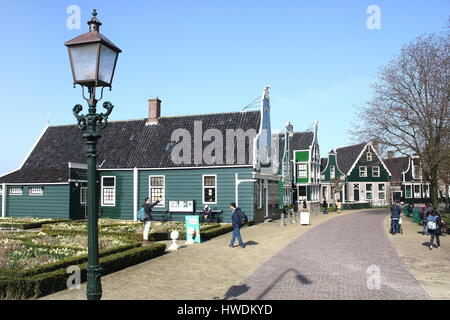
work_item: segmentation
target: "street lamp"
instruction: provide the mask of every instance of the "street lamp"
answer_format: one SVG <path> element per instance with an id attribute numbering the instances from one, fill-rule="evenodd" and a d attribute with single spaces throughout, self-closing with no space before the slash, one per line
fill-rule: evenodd
<path id="1" fill-rule="evenodd" d="M 89 112 L 85 115 L 79 115 L 83 108 L 78 103 L 73 109 L 73 113 L 77 120 L 79 129 L 87 131 L 82 135 L 86 139 L 87 147 L 88 185 L 87 196 L 88 224 L 88 255 L 87 278 L 87 288 L 86 295 L 89 300 L 98 300 L 102 297 L 101 276 L 101 268 L 99 264 L 98 245 L 98 225 L 97 202 L 96 145 L 101 135 L 96 128 L 104 129 L 107 125 L 107 120 L 114 106 L 108 101 L 104 102 L 103 106 L 108 112 L 97 114 L 96 109 L 97 102 L 102 99 L 104 87 L 111 87 L 118 56 L 121 50 L 99 32 L 100 22 L 97 18 L 97 13 L 94 8 L 91 20 L 88 21 L 89 31 L 65 43 L 68 49 L 74 85 L 79 84 L 82 88 L 82 94 L 89 107 Z M 96 87 L 101 87 L 101 99 L 96 99 Z M 89 98 L 84 97 L 84 87 L 88 88 Z"/>

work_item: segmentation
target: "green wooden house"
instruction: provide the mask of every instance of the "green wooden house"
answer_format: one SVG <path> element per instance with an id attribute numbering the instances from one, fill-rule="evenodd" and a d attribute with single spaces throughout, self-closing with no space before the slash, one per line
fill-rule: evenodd
<path id="1" fill-rule="evenodd" d="M 322 159 L 321 178 L 321 200 L 325 199 L 328 203 L 333 203 L 339 198 L 345 203 L 370 203 L 374 205 L 385 205 L 389 202 L 390 192 L 390 183 L 392 174 L 384 162 L 380 157 L 376 149 L 372 143 L 368 142 L 335 149 L 330 152 L 327 159 Z M 340 190 L 335 193 L 331 191 L 338 190 Z"/>
<path id="2" fill-rule="evenodd" d="M 197 214 L 206 205 L 221 212 L 221 222 L 231 222 L 229 204 L 236 201 L 251 221 L 260 222 L 269 217 L 276 217 L 279 213 L 279 168 L 271 164 L 261 166 L 260 152 L 263 131 L 271 135 L 269 88 L 264 88 L 260 110 L 209 114 L 165 117 L 161 115 L 161 100 L 149 99 L 148 118 L 135 120 L 113 121 L 102 132 L 102 137 L 99 141 L 97 158 L 98 174 L 99 213 L 101 217 L 121 219 L 136 219 L 136 214 L 146 197 L 160 199 L 161 203 L 154 208 L 154 217 L 175 220 L 184 220 L 185 215 Z M 81 131 L 74 125 L 47 126 L 30 153 L 19 169 L 0 177 L 1 212 L 3 217 L 20 217 L 24 216 L 81 219 L 86 218 L 86 183 L 85 144 Z M 272 148 L 269 138 L 264 149 Z"/>
<path id="3" fill-rule="evenodd" d="M 392 200 L 400 202 L 401 201 L 408 203 L 431 203 L 430 190 L 430 185 L 423 178 L 419 162 L 420 160 L 418 156 L 410 156 L 408 157 L 389 157 L 383 160 L 392 174 L 391 186 L 392 194 Z"/>
<path id="4" fill-rule="evenodd" d="M 298 202 L 303 200 L 317 202 L 320 200 L 320 167 L 321 163 L 320 152 L 317 133 L 318 133 L 318 121 L 315 121 L 313 131 L 293 132 L 291 148 L 293 174 L 293 201 L 298 203 Z"/>

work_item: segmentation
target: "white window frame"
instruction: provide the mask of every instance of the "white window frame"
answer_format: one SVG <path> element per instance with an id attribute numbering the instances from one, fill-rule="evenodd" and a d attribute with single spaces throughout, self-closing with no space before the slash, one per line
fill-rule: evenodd
<path id="1" fill-rule="evenodd" d="M 297 178 L 302 179 L 308 178 L 308 164 L 305 162 L 301 163 L 298 163 L 297 172 Z M 304 172 L 304 175 L 300 175 L 300 172 Z M 304 169 L 300 169 L 301 167 L 303 168 L 304 166 Z"/>
<path id="2" fill-rule="evenodd" d="M 80 204 L 82 205 L 86 205 L 87 201 L 87 187 L 81 187 L 80 190 Z M 85 200 L 83 203 L 83 190 L 85 193 Z"/>
<path id="3" fill-rule="evenodd" d="M 9 195 L 14 196 L 22 196 L 23 194 L 23 187 L 10 187 L 9 190 Z M 14 192 L 17 191 L 20 190 L 20 192 Z"/>
<path id="4" fill-rule="evenodd" d="M 365 193 L 366 200 L 374 200 L 374 193 L 373 184 L 366 184 L 365 187 L 366 195 Z M 368 190 L 368 186 L 371 186 L 371 190 Z M 371 197 L 370 198 L 368 197 L 369 193 Z"/>
<path id="5" fill-rule="evenodd" d="M 116 176 L 102 176 L 101 179 L 101 206 L 106 207 L 115 207 L 116 205 L 116 193 L 117 181 Z M 105 204 L 104 201 L 104 190 L 105 188 L 108 189 L 113 189 L 114 191 L 114 203 L 112 204 Z M 108 187 L 104 187 L 103 184 L 103 182 L 105 178 L 113 178 L 114 180 L 114 188 Z"/>
<path id="6" fill-rule="evenodd" d="M 422 195 L 422 185 L 418 184 L 414 184 L 412 188 L 412 193 L 413 191 L 414 198 L 420 198 Z M 416 187 L 418 187 L 419 191 L 420 192 L 416 192 Z"/>
<path id="7" fill-rule="evenodd" d="M 336 176 L 336 169 L 334 165 L 330 165 L 330 179 L 334 179 Z"/>
<path id="8" fill-rule="evenodd" d="M 217 178 L 217 174 L 203 174 L 202 177 L 202 203 L 205 204 L 217 204 L 218 194 L 218 189 L 217 187 L 218 183 Z M 214 188 L 215 190 L 215 202 L 206 202 L 205 199 L 205 188 Z M 204 181 L 205 183 L 205 177 L 214 177 L 215 179 L 215 186 L 205 186 Z"/>
<path id="9" fill-rule="evenodd" d="M 386 185 L 384 184 L 378 184 L 378 199 L 382 200 L 386 200 Z M 383 190 L 380 190 L 380 186 L 383 186 Z M 380 195 L 383 195 L 383 197 L 382 199 Z"/>
<path id="10" fill-rule="evenodd" d="M 3 187 L 4 186 L 0 185 L 0 196 L 3 196 Z"/>
<path id="11" fill-rule="evenodd" d="M 360 166 L 359 169 L 359 177 L 365 177 L 369 176 L 367 174 L 367 167 L 365 166 Z M 361 169 L 364 169 L 364 175 L 362 175 L 362 173 Z"/>
<path id="12" fill-rule="evenodd" d="M 43 196 L 44 194 L 44 192 L 43 187 L 36 187 L 32 186 L 34 187 L 28 187 L 29 192 L 29 196 Z M 40 188 L 40 192 L 32 192 L 32 190 L 37 191 L 35 190 L 39 190 Z"/>
<path id="13" fill-rule="evenodd" d="M 372 177 L 380 177 L 380 167 L 378 166 L 373 166 L 372 169 Z M 375 171 L 378 174 L 376 175 L 375 176 Z M 377 169 L 376 171 L 374 170 Z"/>
<path id="14" fill-rule="evenodd" d="M 263 207 L 262 201 L 263 193 L 263 180 L 259 180 L 257 186 L 258 184 L 258 188 L 257 193 L 258 194 L 257 199 L 257 208 L 260 209 Z M 216 191 L 217 193 L 217 190 Z M 203 195 L 204 197 L 204 194 Z"/>
<path id="15" fill-rule="evenodd" d="M 152 198 L 152 190 L 153 188 L 158 189 L 163 189 L 162 192 L 162 199 L 158 204 L 153 207 L 158 208 L 165 208 L 165 193 L 166 189 L 165 184 L 165 175 L 150 175 L 149 178 L 149 191 L 148 196 L 151 200 L 152 202 L 157 201 Z M 161 186 L 152 186 L 151 183 L 151 179 L 154 178 L 163 178 L 163 185 Z"/>
<path id="16" fill-rule="evenodd" d="M 367 152 L 366 156 L 366 160 L 368 161 L 372 161 L 373 157 L 372 156 L 372 152 L 368 151 L 370 152 Z"/>
<path id="17" fill-rule="evenodd" d="M 414 198 L 413 197 L 413 188 L 411 184 L 407 184 L 409 185 L 405 185 L 405 198 L 410 199 Z M 410 191 L 410 195 L 408 198 L 407 188 L 409 187 L 411 192 Z"/>

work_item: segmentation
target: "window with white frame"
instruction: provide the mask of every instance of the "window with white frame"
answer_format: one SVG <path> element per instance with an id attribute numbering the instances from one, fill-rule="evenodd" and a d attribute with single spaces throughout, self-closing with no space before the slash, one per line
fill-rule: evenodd
<path id="1" fill-rule="evenodd" d="M 29 187 L 29 195 L 32 196 L 43 196 L 43 187 Z"/>
<path id="2" fill-rule="evenodd" d="M 416 179 L 421 179 L 422 177 L 422 171 L 420 166 L 414 165 L 413 168 L 413 178 Z"/>
<path id="3" fill-rule="evenodd" d="M 372 152 L 367 152 L 366 156 L 366 160 L 368 161 L 372 161 Z"/>
<path id="4" fill-rule="evenodd" d="M 262 180 L 258 180 L 255 185 L 255 196 L 257 207 L 258 209 L 262 208 Z"/>
<path id="5" fill-rule="evenodd" d="M 334 179 L 335 177 L 335 167 L 336 166 L 332 165 L 330 167 L 330 179 Z"/>
<path id="6" fill-rule="evenodd" d="M 217 176 L 215 175 L 204 175 L 203 178 L 203 203 L 208 204 L 213 204 L 217 203 Z"/>
<path id="7" fill-rule="evenodd" d="M 365 166 L 360 166 L 359 169 L 359 177 L 367 177 L 367 167 Z"/>
<path id="8" fill-rule="evenodd" d="M 86 204 L 87 200 L 87 187 L 81 187 L 80 192 L 80 204 Z"/>
<path id="9" fill-rule="evenodd" d="M 11 187 L 9 190 L 9 194 L 12 195 L 22 195 L 22 187 Z"/>
<path id="10" fill-rule="evenodd" d="M 165 205 L 165 176 L 160 175 L 157 175 L 153 176 L 149 176 L 149 198 L 150 198 L 152 202 L 159 200 L 160 202 L 154 207 L 164 207 Z"/>
<path id="11" fill-rule="evenodd" d="M 116 198 L 116 177 L 114 176 L 111 177 L 103 176 L 101 182 L 102 187 L 101 192 L 101 205 L 104 206 L 115 206 Z"/>
<path id="12" fill-rule="evenodd" d="M 0 185 L 0 196 L 3 195 L 3 187 L 4 186 Z"/>
<path id="13" fill-rule="evenodd" d="M 425 197 L 428 198 L 430 197 L 429 189 L 429 185 L 425 185 L 424 188 Z"/>
<path id="14" fill-rule="evenodd" d="M 410 185 L 406 185 L 405 188 L 405 197 L 408 198 L 412 198 L 412 186 Z"/>
<path id="15" fill-rule="evenodd" d="M 385 198 L 385 184 L 378 184 L 378 198 L 382 200 L 386 199 Z"/>
<path id="16" fill-rule="evenodd" d="M 305 163 L 302 163 L 298 164 L 298 178 L 307 178 L 307 164 Z"/>
<path id="17" fill-rule="evenodd" d="M 368 200 L 372 200 L 373 198 L 372 188 L 372 184 L 366 184 L 366 199 Z"/>
<path id="18" fill-rule="evenodd" d="M 375 177 L 380 177 L 380 168 L 379 166 L 375 166 L 373 167 L 372 168 L 372 176 Z"/>

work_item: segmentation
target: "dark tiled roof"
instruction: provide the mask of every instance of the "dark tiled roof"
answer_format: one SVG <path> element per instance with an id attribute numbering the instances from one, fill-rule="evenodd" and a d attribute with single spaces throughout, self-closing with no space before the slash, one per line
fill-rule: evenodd
<path id="1" fill-rule="evenodd" d="M 328 158 L 321 158 L 320 169 L 321 173 L 322 172 L 325 170 L 328 160 Z"/>
<path id="2" fill-rule="evenodd" d="M 336 149 L 337 158 L 336 158 L 339 169 L 345 174 L 347 174 L 350 169 L 363 149 L 365 147 L 366 143 L 362 143 L 360 144 L 354 145 L 340 148 Z"/>
<path id="3" fill-rule="evenodd" d="M 294 132 L 293 136 L 292 145 L 292 149 L 295 150 L 300 150 L 309 149 L 310 146 L 313 142 L 314 136 L 314 132 L 312 131 L 306 131 L 304 132 Z"/>
<path id="4" fill-rule="evenodd" d="M 65 168 L 60 168 L 38 169 L 22 169 L 11 173 L 5 176 L 0 178 L 0 183 L 52 183 L 65 182 L 68 180 L 69 170 L 68 166 Z"/>
<path id="5" fill-rule="evenodd" d="M 383 159 L 383 161 L 388 168 L 392 175 L 392 182 L 401 182 L 402 178 L 401 174 L 402 172 L 407 170 L 408 169 L 409 159 L 408 157 L 397 157 L 399 158 L 395 158 Z"/>
<path id="6" fill-rule="evenodd" d="M 253 128 L 257 134 L 259 129 L 260 115 L 260 111 L 251 111 L 249 112 L 238 112 L 172 117 L 161 117 L 156 124 L 143 126 L 139 140 L 129 157 L 127 163 L 120 163 L 124 167 L 156 168 L 179 167 L 208 166 L 204 161 L 202 164 L 194 164 L 194 121 L 202 121 L 203 134 L 207 129 L 217 129 L 222 133 L 224 146 L 226 143 L 226 129 L 241 129 L 245 131 Z M 174 164 L 171 158 L 171 151 L 165 149 L 171 141 L 172 132 L 178 129 L 185 129 L 191 133 L 191 164 L 184 164 L 178 165 Z M 248 154 L 249 149 L 248 144 L 248 139 L 246 139 L 246 164 L 250 164 Z M 225 166 L 226 158 L 226 150 L 223 151 L 223 161 Z M 209 145 L 211 142 L 207 141 L 203 143 L 203 148 Z M 235 150 L 234 155 L 237 155 L 235 143 Z"/>
<path id="7" fill-rule="evenodd" d="M 312 131 L 305 131 L 303 132 L 294 132 L 291 138 L 291 142 L 290 159 L 293 159 L 293 151 L 296 150 L 302 150 L 309 149 L 310 146 L 313 142 L 314 136 L 314 132 Z"/>
<path id="8" fill-rule="evenodd" d="M 147 119 L 110 122 L 105 130 L 100 130 L 102 136 L 97 145 L 97 165 L 102 168 L 155 168 L 178 167 L 191 167 L 195 164 L 187 164 L 176 165 L 172 162 L 170 150 L 166 150 L 168 144 L 171 140 L 172 132 L 176 129 L 185 129 L 191 133 L 192 163 L 194 159 L 194 151 L 193 144 L 194 136 L 194 121 L 203 121 L 203 133 L 208 129 L 218 129 L 222 134 L 226 144 L 226 133 L 227 129 L 259 130 L 260 116 L 260 111 L 250 111 L 186 116 L 164 117 L 159 118 L 157 123 L 152 125 L 146 125 Z M 20 170 L 0 178 L 0 182 L 23 182 L 34 183 L 67 181 L 68 175 L 68 162 L 81 163 L 86 163 L 85 154 L 86 150 L 85 141 L 82 136 L 83 132 L 74 125 L 50 126 L 46 131 Z M 246 164 L 250 164 L 248 154 L 249 148 L 248 139 L 246 139 Z M 203 147 L 208 146 L 211 142 L 203 142 Z M 218 165 L 203 163 L 198 166 Z M 224 162 L 226 158 L 226 148 L 224 148 Z M 237 153 L 235 149 L 235 158 Z"/>

